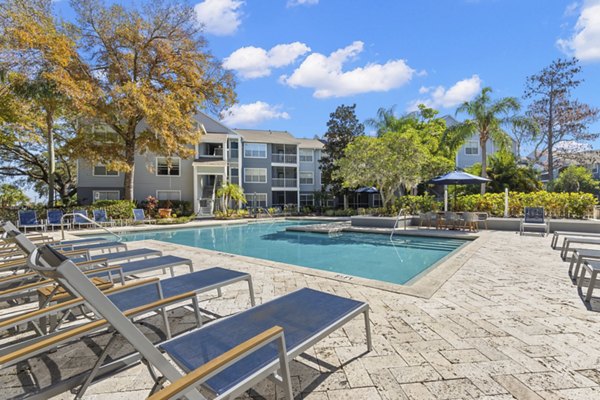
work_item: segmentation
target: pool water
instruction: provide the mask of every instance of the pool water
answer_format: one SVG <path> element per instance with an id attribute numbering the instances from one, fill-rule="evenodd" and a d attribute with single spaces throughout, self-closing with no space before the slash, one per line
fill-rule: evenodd
<path id="1" fill-rule="evenodd" d="M 464 244 L 466 240 L 427 237 L 396 235 L 391 241 L 388 235 L 360 233 L 344 233 L 332 235 L 327 234 L 285 231 L 286 227 L 310 224 L 316 222 L 300 221 L 287 221 L 283 222 L 261 223 L 182 229 L 175 229 L 123 234 L 124 241 L 133 241 L 150 239 L 268 260 L 398 284 L 406 283 Z"/>

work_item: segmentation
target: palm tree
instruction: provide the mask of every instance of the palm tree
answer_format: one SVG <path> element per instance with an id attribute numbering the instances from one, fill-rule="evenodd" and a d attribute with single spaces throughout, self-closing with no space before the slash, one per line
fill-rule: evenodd
<path id="1" fill-rule="evenodd" d="M 247 201 L 243 189 L 239 185 L 226 182 L 217 190 L 216 195 L 222 198 L 222 203 L 224 211 L 228 212 L 228 206 L 231 200 L 236 204 L 241 203 L 246 203 Z"/>
<path id="2" fill-rule="evenodd" d="M 372 127 L 376 129 L 376 132 L 378 137 L 382 136 L 385 132 L 392 131 L 396 130 L 397 126 L 401 121 L 401 119 L 395 116 L 395 106 L 391 106 L 393 107 L 387 108 L 382 107 L 377 110 L 377 116 L 374 118 L 370 118 L 365 121 L 365 124 Z"/>
<path id="3" fill-rule="evenodd" d="M 456 114 L 463 113 L 468 114 L 471 118 L 454 127 L 454 128 L 465 140 L 475 134 L 479 134 L 479 142 L 481 149 L 481 176 L 487 179 L 487 141 L 491 139 L 493 143 L 501 145 L 507 144 L 510 140 L 508 134 L 502 129 L 502 125 L 506 123 L 510 120 L 509 113 L 520 110 L 520 105 L 517 99 L 513 97 L 507 97 L 497 100 L 493 100 L 490 96 L 492 89 L 486 86 L 476 98 L 469 102 L 465 102 L 457 108 Z M 485 184 L 481 184 L 481 194 L 485 194 Z"/>

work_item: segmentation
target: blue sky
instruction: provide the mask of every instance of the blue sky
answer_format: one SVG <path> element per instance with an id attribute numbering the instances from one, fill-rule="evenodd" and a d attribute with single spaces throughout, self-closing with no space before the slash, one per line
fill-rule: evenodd
<path id="1" fill-rule="evenodd" d="M 398 114 L 404 113 L 419 102 L 424 102 L 446 114 L 453 114 L 457 104 L 474 97 L 482 86 L 491 86 L 496 96 L 522 96 L 526 76 L 536 73 L 557 58 L 575 55 L 582 60 L 584 82 L 575 94 L 581 101 L 600 107 L 600 0 L 572 2 L 553 0 L 444 0 L 396 1 L 370 0 L 199 0 L 186 2 L 193 7 L 199 22 L 203 23 L 210 50 L 237 75 L 238 104 L 224 117 L 229 127 L 288 130 L 300 138 L 324 134 L 329 115 L 340 104 L 356 104 L 360 121 L 375 116 L 377 108 L 395 106 Z M 67 0 L 56 2 L 58 15 L 71 18 Z M 600 131 L 598 122 L 591 130 Z M 600 140 L 593 146 L 600 148 Z"/>

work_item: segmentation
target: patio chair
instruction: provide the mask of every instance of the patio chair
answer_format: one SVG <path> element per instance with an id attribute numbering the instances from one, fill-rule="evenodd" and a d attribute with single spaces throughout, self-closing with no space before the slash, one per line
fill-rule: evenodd
<path id="1" fill-rule="evenodd" d="M 438 223 L 438 228 L 444 229 L 453 229 L 457 228 L 459 221 L 459 217 L 457 213 L 453 212 L 444 212 L 442 216 L 439 218 Z"/>
<path id="2" fill-rule="evenodd" d="M 89 219 L 88 215 L 87 210 L 83 209 L 75 209 L 77 210 L 73 210 L 73 216 L 72 225 L 74 228 L 76 227 L 80 228 L 85 227 L 89 227 L 93 226 L 93 224 Z"/>
<path id="3" fill-rule="evenodd" d="M 47 219 L 46 224 L 47 228 L 52 228 L 53 232 L 56 227 L 63 229 L 63 227 L 70 228 L 70 223 L 62 219 L 64 214 L 62 210 L 56 209 L 51 209 L 53 210 L 48 210 L 47 215 Z"/>
<path id="4" fill-rule="evenodd" d="M 372 351 L 368 304 L 307 288 L 301 289 L 229 317 L 224 318 L 162 343 L 159 351 L 130 320 L 128 311 L 124 313 L 99 290 L 89 280 L 74 264 L 47 246 L 43 246 L 30 255 L 29 261 L 32 269 L 49 278 L 55 279 L 75 297 L 80 297 L 102 318 L 85 326 L 110 326 L 131 344 L 147 363 L 158 388 L 162 386 L 165 379 L 175 383 L 182 375 L 170 360 L 188 373 L 203 365 L 214 365 L 216 359 L 222 362 L 219 368 L 212 369 L 201 385 L 221 398 L 234 398 L 267 376 L 274 375 L 274 382 L 282 384 L 286 398 L 292 400 L 292 391 L 287 361 L 296 357 L 330 334 L 361 314 L 364 316 L 366 332 L 367 350 Z M 27 348 L 0 358 L 0 366 L 19 362 L 30 357 Z M 188 399 L 200 399 L 204 398 L 194 387 L 183 393 Z M 66 338 L 57 336 L 47 339 L 57 344 L 63 342 Z M 43 348 L 47 343 L 38 342 L 33 350 Z M 251 340 L 249 347 L 239 347 Z M 154 368 L 164 377 L 157 377 Z M 162 356 L 161 349 L 169 358 Z M 229 356 L 223 361 L 223 354 Z"/>
<path id="5" fill-rule="evenodd" d="M 539 228 L 543 229 L 542 235 L 545 236 L 549 234 L 549 223 L 545 220 L 543 207 L 525 207 L 524 212 L 524 218 L 520 222 L 520 235 L 524 234 L 526 228 Z"/>
<path id="6" fill-rule="evenodd" d="M 151 223 L 156 223 L 156 219 L 147 219 L 146 217 L 143 209 L 133 209 L 133 218 L 134 216 L 133 222 L 136 223 L 148 223 L 153 224 Z"/>
<path id="7" fill-rule="evenodd" d="M 23 230 L 25 232 L 29 229 L 33 228 L 37 228 L 45 230 L 45 226 L 42 222 L 38 220 L 36 210 L 18 210 L 18 228 Z"/>
<path id="8" fill-rule="evenodd" d="M 430 211 L 430 212 L 423 213 L 419 215 L 419 227 L 423 227 L 425 224 L 429 229 L 433 226 L 437 226 L 437 223 L 438 217 L 436 213 Z"/>
<path id="9" fill-rule="evenodd" d="M 478 231 L 478 226 L 479 218 L 477 214 L 473 212 L 464 212 L 462 216 L 462 229 L 471 231 L 473 232 Z"/>
<path id="10" fill-rule="evenodd" d="M 93 220 L 98 224 L 102 226 L 111 226 L 111 227 L 115 226 L 116 222 L 113 220 L 108 218 L 106 211 L 107 210 L 101 209 L 96 209 L 92 211 L 93 215 Z"/>

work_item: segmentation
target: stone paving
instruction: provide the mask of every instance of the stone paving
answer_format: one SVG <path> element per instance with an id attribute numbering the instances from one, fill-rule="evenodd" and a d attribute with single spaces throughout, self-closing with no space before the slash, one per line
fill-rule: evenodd
<path id="1" fill-rule="evenodd" d="M 568 264 L 561 261 L 558 252 L 550 248 L 550 239 L 537 236 L 522 236 L 509 232 L 492 232 L 478 240 L 478 249 L 452 277 L 430 298 L 421 298 L 263 265 L 260 260 L 252 263 L 234 256 L 152 241 L 138 242 L 133 246 L 161 246 L 165 252 L 192 258 L 196 266 L 205 267 L 217 265 L 252 273 L 258 303 L 303 287 L 309 287 L 368 302 L 370 306 L 374 350 L 366 354 L 364 322 L 358 318 L 319 343 L 291 365 L 296 399 L 324 400 L 361 399 L 487 399 L 491 400 L 518 399 L 600 399 L 600 313 L 600 300 L 593 300 L 589 311 L 567 275 Z M 148 372 L 142 365 L 137 365 L 111 378 L 95 383 L 88 391 L 86 399 L 143 399 L 152 385 Z M 227 315 L 249 306 L 246 285 L 239 284 L 224 289 L 222 298 L 204 297 L 203 308 L 220 315 Z M 266 380 L 247 393 L 245 398 L 276 399 L 282 395 Z M 67 393 L 55 398 L 65 399 L 73 397 Z"/>

